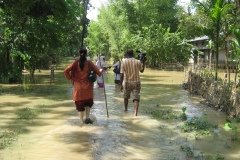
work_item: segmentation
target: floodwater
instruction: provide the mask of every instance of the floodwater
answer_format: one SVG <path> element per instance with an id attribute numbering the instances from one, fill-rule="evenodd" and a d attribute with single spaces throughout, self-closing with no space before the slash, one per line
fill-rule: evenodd
<path id="1" fill-rule="evenodd" d="M 224 156 L 228 160 L 235 160 L 240 159 L 240 147 L 239 142 L 232 142 L 229 137 L 229 131 L 224 131 L 223 126 L 226 118 L 224 114 L 213 110 L 199 103 L 199 97 L 190 97 L 187 92 L 181 89 L 180 85 L 176 84 L 175 79 L 164 74 L 156 71 L 148 71 L 143 79 L 141 104 L 138 117 L 133 117 L 133 104 L 129 101 L 129 112 L 124 112 L 123 102 L 121 93 L 114 85 L 110 83 L 106 85 L 107 103 L 109 118 L 107 118 L 106 107 L 103 89 L 95 88 L 95 103 L 92 110 L 91 115 L 95 120 L 94 125 L 80 125 L 78 115 L 74 110 L 72 101 L 70 100 L 59 102 L 59 106 L 55 112 L 45 113 L 38 118 L 39 126 L 31 126 L 28 128 L 31 132 L 20 135 L 17 141 L 7 149 L 0 151 L 0 160 L 182 160 L 191 159 L 187 157 L 185 152 L 181 151 L 180 147 L 186 145 L 191 147 L 197 156 L 193 159 L 205 159 L 203 155 L 211 154 L 215 155 L 219 154 Z M 199 116 L 203 115 L 209 120 L 219 125 L 218 129 L 214 132 L 215 134 L 204 139 L 196 140 L 196 137 L 190 134 L 184 133 L 180 130 L 182 122 L 178 120 L 172 120 L 168 121 L 162 120 L 157 120 L 145 114 L 144 110 L 147 110 L 150 105 L 168 106 L 180 111 L 182 107 L 187 107 L 187 113 L 188 117 Z M 168 84 L 163 84 L 160 80 L 169 77 Z M 71 86 L 66 94 L 71 100 Z M 2 96 L 1 102 L 4 102 L 4 96 Z M 70 110 L 69 114 L 62 114 Z"/>

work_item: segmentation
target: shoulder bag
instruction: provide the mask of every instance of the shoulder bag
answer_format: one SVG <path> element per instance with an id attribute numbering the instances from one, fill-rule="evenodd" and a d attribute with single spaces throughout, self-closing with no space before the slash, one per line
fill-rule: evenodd
<path id="1" fill-rule="evenodd" d="M 89 62 L 88 60 L 89 73 L 88 76 L 88 80 L 93 83 L 96 81 L 97 76 L 94 70 L 92 70 L 92 67 L 90 63 Z"/>

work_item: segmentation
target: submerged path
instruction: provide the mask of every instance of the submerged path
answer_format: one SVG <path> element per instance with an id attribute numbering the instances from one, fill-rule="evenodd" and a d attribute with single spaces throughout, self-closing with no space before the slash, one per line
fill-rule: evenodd
<path id="1" fill-rule="evenodd" d="M 209 137 L 209 139 L 201 144 L 195 144 L 194 137 L 190 137 L 180 131 L 180 126 L 182 122 L 178 120 L 167 121 L 157 120 L 144 113 L 144 110 L 151 109 L 152 105 L 170 107 L 176 110 L 181 110 L 182 107 L 187 107 L 187 114 L 191 116 L 208 113 L 212 120 L 221 123 L 224 121 L 224 115 L 220 113 L 212 111 L 211 109 L 203 109 L 200 104 L 189 97 L 187 92 L 181 89 L 180 85 L 173 86 L 168 84 L 162 84 L 159 76 L 155 75 L 156 82 L 154 78 L 147 82 L 148 76 L 143 77 L 142 100 L 140 107 L 140 112 L 138 117 L 133 117 L 133 105 L 130 100 L 129 106 L 129 110 L 126 114 L 123 110 L 123 106 L 122 93 L 117 90 L 114 85 L 110 84 L 106 85 L 107 97 L 109 112 L 109 118 L 107 118 L 104 97 L 103 89 L 95 88 L 95 103 L 91 114 L 96 120 L 93 125 L 88 125 L 80 126 L 78 117 L 71 100 L 59 102 L 59 105 L 54 112 L 44 114 L 39 117 L 39 126 L 32 129 L 32 132 L 21 135 L 18 140 L 14 145 L 0 153 L 0 160 L 94 160 L 186 160 L 186 152 L 181 151 L 181 146 L 187 145 L 192 147 L 197 154 L 201 155 L 208 152 L 216 154 L 221 153 L 228 157 L 227 159 L 237 160 L 240 154 L 237 148 L 226 149 L 225 144 L 231 143 L 221 134 L 216 137 Z M 66 94 L 71 99 L 71 87 Z M 170 77 L 171 83 L 174 84 L 174 79 Z M 162 79 L 168 77 L 161 74 Z M 204 151 L 198 148 L 206 148 Z M 198 159 L 204 159 L 199 156 Z M 70 109 L 70 114 L 67 114 Z M 157 99 L 160 101 L 153 101 Z"/>
<path id="2" fill-rule="evenodd" d="M 147 116 L 143 115 L 136 117 L 133 116 L 133 106 L 130 104 L 128 113 L 123 112 L 123 108 L 121 99 L 122 97 L 120 92 L 115 92 L 115 86 L 108 84 L 106 89 L 110 94 L 107 95 L 109 114 L 109 118 L 107 118 L 106 113 L 103 89 L 95 89 L 95 103 L 92 112 L 97 121 L 92 125 L 79 126 L 79 119 L 76 112 L 75 112 L 66 119 L 53 120 L 53 123 L 45 127 L 41 127 L 33 132 L 21 136 L 15 145 L 6 150 L 1 160 L 31 160 L 35 159 L 48 160 L 77 160 L 81 159 L 92 160 L 124 160 L 137 159 L 148 160 L 169 159 L 169 157 L 180 156 L 176 151 L 179 150 L 179 146 L 174 143 L 174 133 L 169 132 L 167 126 Z"/>

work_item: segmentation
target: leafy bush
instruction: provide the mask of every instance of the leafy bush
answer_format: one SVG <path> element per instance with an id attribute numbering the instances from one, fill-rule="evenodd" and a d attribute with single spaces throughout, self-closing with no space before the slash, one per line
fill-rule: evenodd
<path id="1" fill-rule="evenodd" d="M 27 120 L 34 119 L 37 115 L 38 114 L 36 110 L 35 110 L 27 107 L 22 109 L 18 111 L 17 110 L 17 114 L 19 119 L 23 119 Z"/>
<path id="2" fill-rule="evenodd" d="M 181 120 L 187 120 L 186 109 L 186 107 L 183 107 L 182 110 L 182 114 L 180 116 Z"/>
<path id="3" fill-rule="evenodd" d="M 196 131 L 200 132 L 204 134 L 208 134 L 210 133 L 210 129 L 215 127 L 214 125 L 209 123 L 209 122 L 204 119 L 200 117 L 194 117 L 189 120 L 187 121 L 186 122 L 183 126 L 182 129 L 184 132 L 189 132 Z"/>
<path id="4" fill-rule="evenodd" d="M 0 132 L 0 149 L 3 149 L 10 145 L 12 142 L 16 140 L 17 133 L 13 131 L 2 131 L 4 132 Z"/>
<path id="5" fill-rule="evenodd" d="M 17 115 L 19 119 L 28 120 L 32 120 L 36 118 L 39 114 L 43 112 L 43 109 L 32 109 L 28 107 L 21 109 L 17 111 Z"/>
<path id="6" fill-rule="evenodd" d="M 169 109 L 156 109 L 149 112 L 154 118 L 165 120 L 176 119 L 178 118 L 178 116 L 176 113 L 175 114 L 173 110 Z"/>

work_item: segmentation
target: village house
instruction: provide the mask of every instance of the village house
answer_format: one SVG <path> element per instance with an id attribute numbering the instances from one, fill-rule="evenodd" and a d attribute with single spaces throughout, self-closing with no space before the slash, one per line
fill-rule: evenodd
<path id="1" fill-rule="evenodd" d="M 210 59 L 210 55 L 212 58 L 212 62 L 214 62 L 216 58 L 214 53 L 213 52 L 211 56 L 211 49 L 209 47 L 209 37 L 207 36 L 203 36 L 201 37 L 197 37 L 193 39 L 187 40 L 188 43 L 193 45 L 192 54 L 193 59 L 194 63 L 199 65 L 208 64 Z M 219 63 L 221 66 L 225 64 L 225 51 L 222 49 L 220 49 L 219 52 Z"/>

